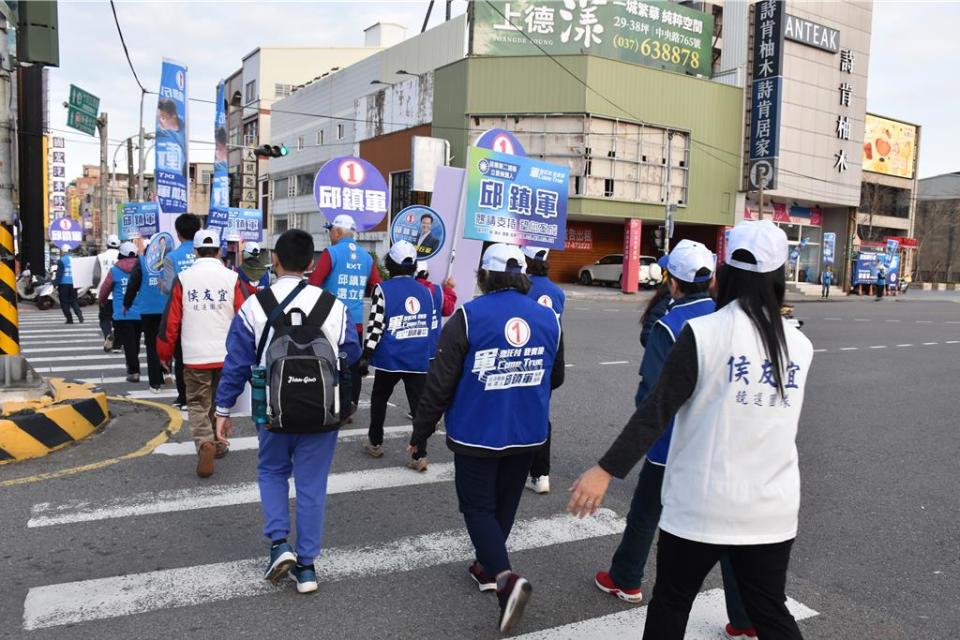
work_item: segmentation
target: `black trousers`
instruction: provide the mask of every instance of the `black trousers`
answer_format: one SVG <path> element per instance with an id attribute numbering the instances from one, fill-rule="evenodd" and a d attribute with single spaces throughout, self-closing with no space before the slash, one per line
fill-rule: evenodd
<path id="1" fill-rule="evenodd" d="M 396 385 L 402 380 L 411 412 L 415 412 L 424 388 L 427 374 L 384 371 L 377 369 L 375 374 L 371 398 L 369 437 L 371 443 L 375 445 L 381 445 L 384 437 L 384 423 L 388 401 Z M 413 455 L 415 459 L 426 456 L 425 447 Z"/>
<path id="2" fill-rule="evenodd" d="M 177 396 L 175 404 L 186 404 L 186 386 L 184 374 L 184 367 L 183 362 L 182 347 L 180 339 L 178 338 L 175 346 L 174 359 L 174 373 L 177 392 Z"/>
<path id="3" fill-rule="evenodd" d="M 140 320 L 114 320 L 115 338 L 122 346 L 124 352 L 126 364 L 126 370 L 128 375 L 140 373 L 139 350 L 142 332 L 142 325 Z"/>
<path id="4" fill-rule="evenodd" d="M 155 388 L 163 387 L 164 379 L 163 372 L 156 347 L 157 337 L 159 332 L 162 314 L 141 314 L 141 322 L 146 350 L 149 381 L 149 386 Z"/>
<path id="5" fill-rule="evenodd" d="M 785 591 L 786 577 L 793 540 L 773 544 L 751 545 L 715 545 L 691 541 L 673 535 L 661 529 L 657 549 L 657 576 L 652 599 L 648 607 L 646 622 L 643 636 L 644 640 L 683 640 L 690 610 L 704 579 L 724 553 L 728 554 L 746 611 L 761 640 L 803 640 L 794 618 L 787 608 Z"/>
<path id="6" fill-rule="evenodd" d="M 105 340 L 113 331 L 113 323 L 112 316 L 113 310 L 112 301 L 108 300 L 107 302 L 99 305 L 98 319 L 101 332 Z"/>
<path id="7" fill-rule="evenodd" d="M 71 310 L 75 313 L 79 321 L 83 323 L 83 315 L 80 308 L 76 288 L 71 284 L 62 284 L 58 286 L 58 293 L 61 309 L 68 323 L 73 323 L 73 319 L 71 314 Z"/>
<path id="8" fill-rule="evenodd" d="M 534 452 L 530 473 L 531 478 L 537 478 L 541 476 L 548 476 L 550 471 L 550 452 L 552 433 L 552 424 L 548 421 L 548 435 L 546 441 L 543 446 Z"/>

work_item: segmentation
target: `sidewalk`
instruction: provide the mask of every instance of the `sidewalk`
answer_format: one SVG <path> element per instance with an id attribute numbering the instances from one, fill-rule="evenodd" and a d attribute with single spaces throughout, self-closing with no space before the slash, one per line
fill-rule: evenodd
<path id="1" fill-rule="evenodd" d="M 619 288 L 600 285 L 585 286 L 580 284 L 558 283 L 567 296 L 567 302 L 606 302 L 611 303 L 643 305 L 653 296 L 654 289 L 640 291 L 634 294 L 624 294 Z"/>

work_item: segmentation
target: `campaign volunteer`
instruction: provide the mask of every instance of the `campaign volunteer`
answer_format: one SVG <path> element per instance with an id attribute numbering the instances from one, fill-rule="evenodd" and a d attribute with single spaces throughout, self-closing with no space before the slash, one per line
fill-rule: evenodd
<path id="1" fill-rule="evenodd" d="M 174 353 L 176 343 L 181 345 L 184 361 L 184 373 L 190 430 L 198 453 L 197 476 L 205 478 L 214 474 L 214 458 L 221 458 L 229 452 L 226 443 L 216 440 L 214 429 L 216 414 L 215 396 L 226 354 L 226 341 L 231 322 L 246 298 L 237 273 L 225 267 L 219 259 L 220 241 L 218 232 L 214 229 L 199 230 L 194 237 L 193 244 L 198 259 L 176 277 L 163 317 L 157 342 L 157 350 L 162 361 L 169 363 Z"/>
<path id="2" fill-rule="evenodd" d="M 439 286 L 430 281 L 429 265 L 427 261 L 418 261 L 416 269 L 416 280 L 430 291 L 434 303 L 433 306 L 434 316 L 431 323 L 430 340 L 430 356 L 431 362 L 435 357 L 442 325 L 442 318 L 450 317 L 455 310 L 458 297 L 455 290 L 456 285 L 452 276 L 448 276 Z"/>
<path id="3" fill-rule="evenodd" d="M 321 550 L 327 482 L 338 435 L 337 430 L 322 430 L 323 417 L 319 416 L 318 430 L 302 433 L 275 431 L 262 426 L 258 431 L 259 451 L 257 469 L 264 523 L 263 533 L 271 542 L 270 557 L 264 578 L 275 582 L 289 573 L 301 594 L 316 591 L 318 586 L 314 562 Z M 266 353 L 258 363 L 256 353 L 263 334 L 275 334 L 258 296 L 251 296 L 244 303 L 231 325 L 227 339 L 227 353 L 217 392 L 217 438 L 228 444 L 232 428 L 230 412 L 252 374 L 252 367 L 265 365 Z M 287 230 L 276 240 L 273 256 L 273 266 L 278 278 L 268 289 L 281 311 L 283 302 L 290 314 L 298 310 L 307 320 L 323 298 L 323 291 L 304 282 L 306 273 L 313 260 L 314 246 L 312 236 L 301 230 Z M 340 357 L 351 363 L 360 358 L 360 345 L 348 311 L 342 302 L 329 298 L 332 304 L 320 328 L 327 341 L 340 352 Z M 296 489 L 296 553 L 287 540 L 290 530 L 289 480 L 292 474 Z"/>
<path id="4" fill-rule="evenodd" d="M 79 304 L 77 293 L 74 286 L 72 268 L 72 258 L 69 245 L 62 245 L 61 250 L 61 256 L 57 264 L 57 272 L 53 283 L 58 287 L 58 293 L 61 309 L 66 319 L 66 324 L 74 324 L 71 310 L 76 314 L 78 321 L 82 324 L 84 320 Z"/>
<path id="5" fill-rule="evenodd" d="M 236 271 L 247 295 L 253 295 L 270 285 L 270 277 L 267 267 L 260 262 L 261 248 L 257 242 L 244 242 L 242 253 L 242 262 L 237 266 Z"/>
<path id="6" fill-rule="evenodd" d="M 138 259 L 131 270 L 123 301 L 124 308 L 133 308 L 135 301 L 139 311 L 146 350 L 149 386 L 150 391 L 155 394 L 159 393 L 164 382 L 164 376 L 157 350 L 157 339 L 160 332 L 161 319 L 170 295 L 162 292 L 160 286 L 161 274 L 147 265 L 146 250 Z"/>
<path id="7" fill-rule="evenodd" d="M 523 251 L 526 261 L 527 274 L 531 282 L 531 286 L 528 295 L 540 304 L 553 310 L 562 321 L 562 317 L 565 304 L 565 294 L 563 290 L 549 279 L 549 249 L 537 247 L 524 247 Z M 535 452 L 530 471 L 530 477 L 527 487 L 536 493 L 541 494 L 549 493 L 550 489 L 549 477 L 550 465 L 550 446 L 552 435 L 548 436 L 547 441 L 542 448 Z M 548 423 L 549 432 L 552 434 L 552 423 Z"/>
<path id="8" fill-rule="evenodd" d="M 444 412 L 447 433 L 446 444 L 454 452 L 455 482 L 459 505 L 477 557 L 468 570 L 481 591 L 497 591 L 500 608 L 499 629 L 505 633 L 518 622 L 532 589 L 528 581 L 513 571 L 505 548 L 535 452 L 547 440 L 550 391 L 563 383 L 564 369 L 560 322 L 556 313 L 527 296 L 530 286 L 523 253 L 515 246 L 494 243 L 483 254 L 477 282 L 482 294 L 456 311 L 442 330 L 436 358 L 431 366 L 424 391 L 414 417 L 409 451 L 425 451 L 425 444 Z"/>
<path id="9" fill-rule="evenodd" d="M 137 246 L 127 240 L 120 245 L 117 262 L 113 265 L 101 285 L 97 301 L 104 305 L 112 293 L 113 323 L 116 337 L 120 342 L 124 351 L 128 382 L 140 382 L 140 372 L 139 349 L 142 332 L 139 309 L 136 300 L 131 307 L 125 307 L 123 302 L 132 269 L 137 262 Z"/>
<path id="10" fill-rule="evenodd" d="M 786 234 L 769 220 L 739 223 L 730 233 L 725 265 L 718 275 L 718 312 L 688 320 L 665 362 L 659 379 L 603 458 L 574 483 L 568 510 L 581 517 L 599 509 L 611 477 L 623 478 L 675 420 L 663 482 L 656 582 L 643 636 L 647 640 L 682 640 L 694 599 L 706 575 L 725 553 L 729 558 L 747 612 L 760 638 L 797 640 L 802 636 L 786 605 L 785 586 L 791 548 L 797 534 L 800 488 L 796 434 L 814 347 L 800 331 L 784 323 L 779 311 L 785 294 Z"/>
<path id="11" fill-rule="evenodd" d="M 115 234 L 109 234 L 107 240 L 105 250 L 97 254 L 93 278 L 94 286 L 99 287 L 103 279 L 118 259 L 120 242 L 119 237 Z M 98 305 L 99 309 L 98 318 L 99 324 L 104 340 L 104 352 L 113 351 L 115 339 L 112 318 L 112 291 L 106 303 Z"/>
<path id="12" fill-rule="evenodd" d="M 320 254 L 315 267 L 309 278 L 309 283 L 333 293 L 347 308 L 356 325 L 358 335 L 361 340 L 363 335 L 364 299 L 368 294 L 381 280 L 377 267 L 369 253 L 355 240 L 356 224 L 352 217 L 345 214 L 337 215 L 332 223 L 326 225 L 329 232 L 331 244 Z M 362 383 L 357 361 L 351 369 L 351 387 L 353 404 L 358 406 Z"/>
<path id="13" fill-rule="evenodd" d="M 434 295 L 415 279 L 417 249 L 409 241 L 398 241 L 391 248 L 385 260 L 390 279 L 375 286 L 372 295 L 367 337 L 360 366 L 361 375 L 366 375 L 367 362 L 376 369 L 371 398 L 370 421 L 367 443 L 363 447 L 369 455 L 376 458 L 383 457 L 383 429 L 388 401 L 397 383 L 402 381 L 411 412 L 415 415 L 429 368 L 432 342 L 431 326 L 436 315 Z M 422 449 L 414 453 L 407 466 L 415 471 L 425 471 L 427 467 L 426 450 Z"/>
<path id="14" fill-rule="evenodd" d="M 175 230 L 178 236 L 179 246 L 165 256 L 162 265 L 162 277 L 159 284 L 161 291 L 168 296 L 172 290 L 176 276 L 194 263 L 195 255 L 193 245 L 193 239 L 202 226 L 200 217 L 194 214 L 184 213 L 177 217 L 175 221 Z M 177 390 L 177 396 L 173 404 L 180 409 L 186 409 L 186 395 L 182 349 L 179 343 L 175 346 L 174 363 L 174 372 Z"/>

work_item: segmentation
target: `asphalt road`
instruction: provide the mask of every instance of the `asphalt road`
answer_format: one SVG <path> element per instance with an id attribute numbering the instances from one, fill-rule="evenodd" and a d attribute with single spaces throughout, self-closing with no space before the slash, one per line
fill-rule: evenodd
<path id="1" fill-rule="evenodd" d="M 386 421 L 396 428 L 382 460 L 371 460 L 360 451 L 361 434 L 345 431 L 333 467 L 335 491 L 328 500 L 323 584 L 318 594 L 300 597 L 291 586 L 265 590 L 255 576 L 266 553 L 255 489 L 255 450 L 233 450 L 207 482 L 194 477 L 187 425 L 157 452 L 82 473 L 4 487 L 4 482 L 114 458 L 137 449 L 167 425 L 163 413 L 115 401 L 116 418 L 103 434 L 45 459 L 0 467 L 0 585 L 0 638 L 253 638 L 305 634 L 320 638 L 496 638 L 494 596 L 478 593 L 465 574 L 468 556 L 448 465 L 453 458 L 436 436 L 431 442 L 431 470 L 423 477 L 402 468 L 406 406 L 398 388 Z M 912 294 L 901 300 L 804 302 L 795 307 L 817 349 L 799 435 L 804 497 L 788 586 L 806 638 L 843 639 L 928 638 L 948 640 L 960 637 L 960 502 L 958 498 L 957 378 L 960 373 L 960 296 Z M 554 395 L 553 492 L 546 496 L 524 495 L 515 532 L 514 566 L 534 583 L 534 595 L 516 635 L 540 638 L 638 638 L 644 606 L 631 606 L 598 592 L 591 582 L 596 569 L 606 568 L 631 497 L 634 477 L 613 483 L 602 519 L 580 524 L 561 514 L 570 481 L 600 456 L 630 414 L 641 352 L 636 304 L 577 301 L 569 304 L 566 318 L 567 384 Z M 57 312 L 23 314 L 25 350 L 39 369 L 54 368 L 50 375 L 101 380 L 112 395 L 133 394 L 168 403 L 173 397 L 151 398 L 145 387 L 112 381 L 124 375 L 121 358 L 97 351 L 95 325 L 64 327 Z M 716 572 L 707 581 L 687 638 L 720 638 L 724 618 Z M 350 429 L 366 427 L 365 408 Z M 650 561 L 645 592 L 651 591 L 654 567 Z"/>

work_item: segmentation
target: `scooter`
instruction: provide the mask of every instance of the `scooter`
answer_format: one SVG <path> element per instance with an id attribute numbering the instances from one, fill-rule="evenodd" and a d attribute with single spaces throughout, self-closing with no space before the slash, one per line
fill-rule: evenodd
<path id="1" fill-rule="evenodd" d="M 78 302 L 81 307 L 93 305 L 97 305 L 97 298 L 92 287 L 81 287 L 77 289 Z"/>
<path id="2" fill-rule="evenodd" d="M 49 280 L 40 280 L 36 288 L 37 296 L 35 302 L 39 310 L 48 310 L 59 304 L 59 300 L 56 286 Z"/>
<path id="3" fill-rule="evenodd" d="M 794 309 L 793 305 L 785 304 L 781 306 L 781 315 L 786 323 L 787 324 L 793 326 L 798 329 L 802 329 L 804 322 L 801 320 L 794 317 Z"/>

